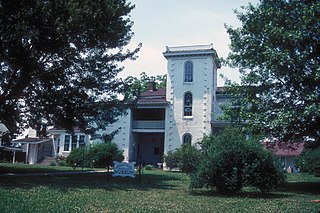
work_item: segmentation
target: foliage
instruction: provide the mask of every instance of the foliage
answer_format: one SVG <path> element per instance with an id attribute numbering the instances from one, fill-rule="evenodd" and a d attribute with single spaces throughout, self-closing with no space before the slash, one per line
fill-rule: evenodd
<path id="1" fill-rule="evenodd" d="M 107 143 L 102 143 L 93 145 L 91 148 L 77 148 L 72 150 L 66 160 L 67 164 L 71 166 L 78 166 L 93 167 L 104 168 L 109 167 L 113 165 L 113 161 L 117 161 L 121 162 L 124 159 L 122 151 L 118 149 L 117 145 L 114 143 L 109 142 Z"/>
<path id="2" fill-rule="evenodd" d="M 49 166 L 57 166 L 57 163 L 55 162 L 51 162 L 50 161 Z"/>
<path id="3" fill-rule="evenodd" d="M 311 175 L 300 173 L 288 174 L 288 182 L 280 191 L 269 194 L 262 194 L 258 191 L 252 188 L 246 188 L 242 192 L 235 195 L 221 195 L 205 190 L 199 190 L 189 193 L 188 186 L 190 178 L 183 173 L 157 170 L 143 171 L 140 184 L 136 178 L 124 178 L 118 177 L 106 182 L 106 176 L 104 173 L 72 175 L 27 176 L 21 177 L 10 176 L 4 177 L 0 177 L 0 212 L 92 212 L 249 212 L 319 212 L 319 204 L 310 202 L 310 201 L 319 199 L 320 178 Z M 61 167 L 47 167 L 51 169 L 56 169 Z"/>
<path id="4" fill-rule="evenodd" d="M 193 172 L 195 171 L 200 159 L 200 152 L 195 145 L 188 144 L 184 144 L 179 148 L 178 148 L 173 151 L 169 151 L 165 157 L 165 160 L 167 167 L 172 168 L 178 168 L 182 171 L 188 174 Z"/>
<path id="5" fill-rule="evenodd" d="M 247 121 L 254 130 L 261 131 L 271 136 L 287 141 L 301 141 L 310 137 L 318 140 L 320 136 L 320 104 L 320 52 L 320 33 L 319 29 L 320 19 L 320 1 L 316 0 L 305 1 L 297 0 L 288 1 L 284 0 L 269 1 L 261 0 L 256 7 L 250 4 L 241 12 L 236 11 L 237 18 L 242 22 L 242 26 L 237 28 L 226 26 L 227 31 L 231 40 L 231 52 L 227 59 L 228 66 L 240 68 L 241 77 L 241 85 L 234 84 L 230 89 L 229 93 L 234 97 L 236 109 L 229 108 L 231 117 L 236 114 L 241 115 L 241 119 Z"/>
<path id="6" fill-rule="evenodd" d="M 166 75 L 158 75 L 154 77 L 152 76 L 148 76 L 145 72 L 141 72 L 143 73 L 140 73 L 140 78 L 129 76 L 124 80 L 125 84 L 125 99 L 134 100 L 143 92 L 147 91 L 148 90 L 148 86 L 150 81 L 154 81 L 156 84 L 157 89 L 161 88 L 165 88 L 166 86 L 166 82 L 167 78 Z"/>
<path id="7" fill-rule="evenodd" d="M 66 160 L 59 160 L 58 162 L 57 160 L 57 165 L 60 166 L 67 166 L 67 164 Z"/>
<path id="8" fill-rule="evenodd" d="M 132 51 L 124 49 L 133 35 L 131 29 L 133 24 L 130 19 L 130 12 L 135 7 L 125 0 L 79 1 L 69 0 L 61 1 L 45 0 L 17 1 L 0 1 L 0 32 L 1 36 L 0 49 L 0 119 L 13 133 L 28 125 L 39 131 L 45 129 L 45 126 L 54 124 L 71 131 L 75 126 L 82 129 L 93 128 L 103 128 L 122 112 L 123 104 L 117 98 L 119 93 L 123 93 L 123 82 L 115 76 L 124 68 L 118 64 L 127 59 L 134 59 L 141 45 Z"/>
<path id="9" fill-rule="evenodd" d="M 307 149 L 302 152 L 302 153 L 296 160 L 296 164 L 299 168 L 301 172 L 305 172 L 316 175 L 316 176 L 320 176 L 320 150 L 318 149 L 315 150 Z"/>
<path id="10" fill-rule="evenodd" d="M 153 170 L 155 168 L 154 165 L 152 165 L 148 164 L 149 165 L 145 165 L 143 168 L 146 170 Z"/>
<path id="11" fill-rule="evenodd" d="M 178 168 L 178 161 L 179 163 L 178 154 L 177 156 L 178 152 L 175 150 L 170 150 L 170 152 L 169 150 L 165 156 L 164 155 L 164 160 L 166 164 L 166 167 L 171 168 L 169 169 Z"/>
<path id="12" fill-rule="evenodd" d="M 267 192 L 284 183 L 284 175 L 280 167 L 276 162 L 276 159 L 270 151 L 265 150 L 259 142 L 255 140 L 246 140 L 242 131 L 235 128 L 228 128 L 213 137 L 206 136 L 200 143 L 202 154 L 201 161 L 191 176 L 191 188 L 200 188 L 205 187 L 215 189 L 220 192 L 238 192 L 245 186 L 251 186 L 256 187 L 263 192 Z"/>
<path id="13" fill-rule="evenodd" d="M 76 148 L 71 151 L 66 159 L 66 163 L 70 166 L 74 167 L 79 166 L 84 166 L 86 162 L 85 160 L 87 156 L 88 150 L 84 148 Z"/>
<path id="14" fill-rule="evenodd" d="M 93 162 L 93 167 L 105 168 L 113 165 L 113 161 L 117 161 L 121 163 L 124 158 L 122 151 L 118 149 L 118 146 L 114 143 L 108 142 L 110 143 L 105 143 L 97 144 L 90 148 L 88 153 L 88 157 L 91 162 Z"/>

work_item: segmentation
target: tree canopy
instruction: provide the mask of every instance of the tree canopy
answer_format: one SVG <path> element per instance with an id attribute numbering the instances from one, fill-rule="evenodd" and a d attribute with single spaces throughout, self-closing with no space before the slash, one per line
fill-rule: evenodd
<path id="1" fill-rule="evenodd" d="M 133 35 L 132 28 L 133 23 L 130 19 L 130 12 L 135 7 L 125 0 L 80 1 L 72 0 L 13 0 L 0 2 L 0 120 L 7 125 L 11 132 L 16 132 L 24 126 L 30 126 L 40 131 L 42 120 L 71 130 L 76 126 L 82 129 L 90 127 L 102 128 L 112 121 L 121 111 L 121 102 L 116 98 L 118 94 L 123 92 L 123 82 L 115 77 L 124 68 L 118 64 L 127 59 L 134 60 L 141 45 L 132 51 L 123 49 L 129 42 Z"/>
<path id="2" fill-rule="evenodd" d="M 239 27 L 226 26 L 231 42 L 231 52 L 226 60 L 230 66 L 240 68 L 241 80 L 241 85 L 233 84 L 229 92 L 233 95 L 237 107 L 229 108 L 229 112 L 236 112 L 256 130 L 287 141 L 304 140 L 311 138 L 319 140 L 320 136 L 320 39 L 320 0 L 277 0 L 271 1 L 262 0 L 255 6 L 250 4 L 243 8 L 242 12 L 236 11 L 237 17 L 243 24 Z"/>
<path id="3" fill-rule="evenodd" d="M 166 73 L 165 75 L 149 76 L 144 72 L 142 72 L 141 74 L 140 72 L 140 77 L 129 76 L 124 80 L 126 88 L 125 89 L 125 93 L 126 99 L 133 100 L 137 98 L 141 93 L 147 91 L 148 89 L 148 83 L 153 80 L 156 84 L 157 89 L 162 88 L 166 88 L 166 83 L 167 77 Z"/>

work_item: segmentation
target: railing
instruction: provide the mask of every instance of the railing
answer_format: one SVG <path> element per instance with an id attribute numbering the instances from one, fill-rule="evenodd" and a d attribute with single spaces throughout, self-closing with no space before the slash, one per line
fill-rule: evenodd
<path id="1" fill-rule="evenodd" d="M 165 127 L 165 123 L 162 119 L 162 121 L 158 121 L 152 120 L 151 121 L 147 120 L 137 120 L 133 121 L 133 123 L 132 128 L 135 129 L 164 129 Z"/>
<path id="2" fill-rule="evenodd" d="M 211 44 L 209 45 L 201 45 L 185 46 L 169 47 L 167 45 L 166 50 L 167 52 L 176 51 L 186 51 L 203 50 L 208 50 L 213 49 L 213 45 Z"/>

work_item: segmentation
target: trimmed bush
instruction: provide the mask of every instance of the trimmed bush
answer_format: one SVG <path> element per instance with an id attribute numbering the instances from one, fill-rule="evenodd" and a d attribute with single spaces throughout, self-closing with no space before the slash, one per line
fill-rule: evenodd
<path id="1" fill-rule="evenodd" d="M 91 147 L 92 148 L 86 147 L 73 149 L 70 153 L 66 160 L 66 163 L 70 166 L 78 166 L 91 167 L 108 168 L 113 165 L 113 161 L 117 161 L 121 162 L 124 158 L 122 151 L 118 149 L 117 145 L 114 143 L 109 142 L 107 143 L 96 144 Z"/>
<path id="2" fill-rule="evenodd" d="M 285 177 L 275 157 L 271 152 L 264 149 L 262 145 L 256 140 L 246 140 L 244 135 L 239 129 L 229 128 L 221 132 L 217 136 L 211 137 L 206 137 L 200 142 L 202 157 L 198 167 L 196 167 L 196 171 L 191 174 L 191 188 L 200 188 L 205 187 L 215 189 L 220 192 L 239 192 L 243 186 L 251 186 L 259 188 L 263 192 L 267 192 L 272 190 L 284 183 Z"/>
<path id="3" fill-rule="evenodd" d="M 66 163 L 70 166 L 74 167 L 84 165 L 85 163 L 85 156 L 87 152 L 88 151 L 83 148 L 76 148 L 71 151 L 69 155 L 66 159 Z"/>
<path id="4" fill-rule="evenodd" d="M 171 168 L 178 168 L 182 171 L 188 174 L 194 172 L 200 160 L 200 156 L 201 152 L 198 150 L 196 146 L 188 144 L 183 144 L 181 147 L 173 151 L 168 152 L 168 154 L 164 157 L 167 166 Z"/>
<path id="5" fill-rule="evenodd" d="M 103 143 L 94 145 L 93 147 L 88 150 L 88 160 L 93 163 L 94 168 L 95 167 L 104 168 L 109 167 L 113 165 L 113 161 L 116 161 L 121 162 L 124 158 L 122 151 L 118 149 L 117 145 L 114 143 L 107 142 L 109 143 Z"/>

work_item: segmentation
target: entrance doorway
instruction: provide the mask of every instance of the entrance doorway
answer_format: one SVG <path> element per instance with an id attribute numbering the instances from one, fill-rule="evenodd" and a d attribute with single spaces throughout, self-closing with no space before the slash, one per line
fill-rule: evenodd
<path id="1" fill-rule="evenodd" d="M 135 145 L 136 143 L 135 149 L 136 147 L 135 154 L 135 159 L 137 163 L 141 161 L 143 165 L 151 164 L 157 166 L 157 164 L 163 162 L 164 146 L 164 133 L 135 133 Z"/>

